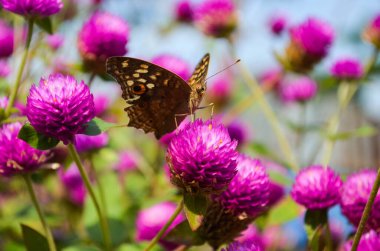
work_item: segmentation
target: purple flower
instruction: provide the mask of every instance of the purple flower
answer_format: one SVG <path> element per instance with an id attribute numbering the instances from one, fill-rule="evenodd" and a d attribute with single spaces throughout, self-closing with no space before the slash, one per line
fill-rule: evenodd
<path id="1" fill-rule="evenodd" d="M 48 152 L 35 149 L 28 145 L 27 143 L 20 139 L 18 139 L 18 134 L 23 124 L 17 122 L 17 123 L 8 124 L 4 124 L 0 130 L 0 176 L 12 176 L 18 174 L 24 174 L 32 172 L 39 168 L 42 164 L 46 162 Z"/>
<path id="2" fill-rule="evenodd" d="M 217 193 L 224 190 L 236 174 L 236 160 L 238 155 L 236 151 L 237 141 L 231 140 L 226 128 L 222 125 L 218 124 L 213 121 L 208 121 L 204 122 L 199 119 L 192 123 L 187 123 L 177 134 L 173 136 L 167 151 L 167 158 L 171 173 L 171 179 L 174 184 L 188 192 L 192 192 Z"/>
<path id="3" fill-rule="evenodd" d="M 105 12 L 95 12 L 84 24 L 79 33 L 77 44 L 79 51 L 83 58 L 88 63 L 96 63 L 96 69 L 90 69 L 96 72 L 104 72 L 104 63 L 107 58 L 113 56 L 121 56 L 125 55 L 127 51 L 126 47 L 129 37 L 129 28 L 126 22 L 118 16 Z"/>
<path id="4" fill-rule="evenodd" d="M 248 131 L 245 125 L 240 122 L 241 121 L 236 120 L 235 121 L 228 125 L 227 128 L 229 135 L 232 140 L 236 140 L 238 143 L 238 145 L 242 145 L 243 144 L 247 141 L 248 135 Z"/>
<path id="5" fill-rule="evenodd" d="M 366 28 L 363 33 L 363 38 L 367 41 L 371 43 L 378 49 L 380 49 L 380 12 L 371 22 Z"/>
<path id="6" fill-rule="evenodd" d="M 268 207 L 271 207 L 275 205 L 283 198 L 285 194 L 285 190 L 283 186 L 275 182 L 272 182 L 272 180 L 269 184 L 269 192 Z"/>
<path id="7" fill-rule="evenodd" d="M 264 250 L 265 245 L 259 231 L 254 225 L 250 224 L 247 229 L 243 231 L 239 237 L 235 238 L 236 242 L 242 242 L 251 241 L 255 243 L 256 243 L 256 245 Z"/>
<path id="8" fill-rule="evenodd" d="M 2 20 L 0 20 L 0 58 L 6 58 L 10 56 L 13 52 L 14 46 L 14 32 L 12 27 Z M 1 2 L 1 0 L 0 0 L 0 4 Z"/>
<path id="9" fill-rule="evenodd" d="M 370 231 L 370 232 L 363 234 L 361 238 L 358 246 L 357 251 L 378 251 L 380 246 L 380 233 L 377 233 L 373 230 Z M 344 245 L 343 251 L 350 251 L 352 247 L 353 241 L 351 240 Z"/>
<path id="10" fill-rule="evenodd" d="M 247 241 L 243 242 L 234 242 L 229 245 L 228 246 L 226 249 L 222 249 L 222 251 L 264 251 L 264 248 L 261 247 L 254 242 L 252 241 Z"/>
<path id="11" fill-rule="evenodd" d="M 344 58 L 346 59 L 341 59 L 335 62 L 332 67 L 330 71 L 332 75 L 338 79 L 345 80 L 355 80 L 359 79 L 363 76 L 364 72 L 363 66 L 361 64 L 358 60 L 351 58 Z"/>
<path id="12" fill-rule="evenodd" d="M 0 4 L 4 9 L 17 14 L 29 17 L 40 16 L 44 16 L 42 17 L 49 16 L 55 14 L 59 12 L 63 6 L 62 0 L 0 0 Z"/>
<path id="13" fill-rule="evenodd" d="M 0 78 L 4 78 L 8 76 L 11 71 L 11 69 L 8 63 L 4 60 L 0 60 Z"/>
<path id="14" fill-rule="evenodd" d="M 167 55 L 161 55 L 156 57 L 152 59 L 152 63 L 153 63 L 171 71 L 175 73 L 183 79 L 187 81 L 190 77 L 190 71 L 189 66 L 186 61 L 178 57 L 171 55 L 165 54 Z"/>
<path id="15" fill-rule="evenodd" d="M 177 2 L 175 8 L 175 16 L 177 21 L 184 22 L 192 22 L 193 20 L 193 8 L 190 1 L 188 0 L 181 0 Z"/>
<path id="16" fill-rule="evenodd" d="M 68 169 L 64 171 L 60 168 L 59 177 L 60 179 L 63 185 L 64 185 L 65 191 L 70 201 L 74 204 L 81 207 L 83 206 L 85 201 L 87 192 L 79 171 L 76 165 L 72 164 Z"/>
<path id="17" fill-rule="evenodd" d="M 207 95 L 208 100 L 207 101 L 214 104 L 217 111 L 221 110 L 230 101 L 232 94 L 232 81 L 230 76 L 225 75 L 217 78 L 208 89 L 208 97 Z"/>
<path id="18" fill-rule="evenodd" d="M 329 167 L 324 167 L 320 165 L 315 165 L 303 169 L 296 175 L 295 182 L 292 187 L 291 194 L 292 198 L 299 204 L 304 206 L 308 209 L 325 209 L 335 205 L 339 202 L 340 196 L 340 190 L 343 183 L 340 177 Z"/>
<path id="19" fill-rule="evenodd" d="M 281 84 L 283 77 L 283 73 L 282 69 L 278 68 L 272 68 L 274 69 L 269 69 L 264 72 L 260 77 L 260 83 L 263 87 L 265 90 L 269 90 L 273 89 L 278 90 L 281 85 Z"/>
<path id="20" fill-rule="evenodd" d="M 54 34 L 46 37 L 46 41 L 49 46 L 54 50 L 58 50 L 62 45 L 64 41 L 64 37 L 60 34 Z"/>
<path id="21" fill-rule="evenodd" d="M 376 170 L 364 170 L 354 174 L 350 175 L 347 179 L 343 186 L 341 194 L 341 199 L 340 204 L 342 209 L 342 213 L 346 216 L 353 225 L 358 226 L 359 223 L 366 204 L 370 195 L 371 190 L 373 185 L 376 178 Z M 366 225 L 367 229 L 373 229 L 377 230 L 380 226 L 380 193 L 378 193 L 376 197 L 375 201 L 372 207 L 371 213 Z"/>
<path id="22" fill-rule="evenodd" d="M 2 97 L 0 97 L 0 109 L 5 109 L 7 107 L 8 103 L 8 97 L 4 96 Z"/>
<path id="23" fill-rule="evenodd" d="M 75 135 L 75 146 L 78 152 L 85 152 L 100 149 L 107 145 L 109 140 L 108 134 L 106 133 L 101 133 L 101 134 L 94 136 L 92 136 L 80 134 Z"/>
<path id="24" fill-rule="evenodd" d="M 290 83 L 286 83 L 282 85 L 281 90 L 281 96 L 283 101 L 286 102 L 305 102 L 310 100 L 316 95 L 317 89 L 317 85 L 314 80 L 311 79 L 307 77 L 301 77 L 295 80 L 294 80 Z"/>
<path id="25" fill-rule="evenodd" d="M 34 84 L 30 89 L 30 93 L 27 99 L 27 117 L 33 127 L 39 132 L 47 136 L 56 138 L 64 142 L 64 144 L 73 143 L 75 135 L 83 133 L 85 130 L 86 123 L 90 121 L 94 116 L 94 102 L 88 86 L 82 80 L 79 84 L 73 76 L 66 76 L 59 74 L 52 74 L 47 79 L 41 78 L 39 86 Z"/>
<path id="26" fill-rule="evenodd" d="M 137 168 L 139 160 L 139 156 L 136 152 L 130 151 L 124 151 L 119 154 L 119 160 L 115 168 L 118 172 L 122 173 L 124 172 L 133 170 Z"/>
<path id="27" fill-rule="evenodd" d="M 136 225 L 136 239 L 139 241 L 144 241 L 144 240 L 148 241 L 154 238 L 156 235 L 167 222 L 174 212 L 176 208 L 175 204 L 171 202 L 162 202 L 149 208 L 140 211 L 137 216 Z M 180 223 L 185 219 L 183 214 L 179 214 L 173 222 L 166 232 L 167 233 L 171 231 L 174 227 Z"/>
<path id="28" fill-rule="evenodd" d="M 265 211 L 268 203 L 269 193 L 269 178 L 264 167 L 258 159 L 254 159 L 244 155 L 240 154 L 238 158 L 237 167 L 238 172 L 237 173 L 228 186 L 226 190 L 214 198 L 226 211 L 230 212 L 236 216 L 245 215 L 251 218 L 255 218 Z"/>
<path id="29" fill-rule="evenodd" d="M 99 116 L 103 114 L 107 109 L 109 107 L 110 101 L 108 97 L 108 96 L 101 94 L 96 94 L 98 95 L 94 95 L 95 114 L 97 116 Z"/>
<path id="30" fill-rule="evenodd" d="M 285 15 L 281 14 L 276 14 L 272 16 L 269 21 L 269 25 L 271 32 L 275 35 L 279 35 L 283 32 L 287 25 L 287 19 Z"/>
<path id="31" fill-rule="evenodd" d="M 230 0 L 204 0 L 195 8 L 194 13 L 194 19 L 195 24 L 204 34 L 215 37 L 228 37 L 235 29 L 237 25 L 237 15 L 234 3 Z"/>

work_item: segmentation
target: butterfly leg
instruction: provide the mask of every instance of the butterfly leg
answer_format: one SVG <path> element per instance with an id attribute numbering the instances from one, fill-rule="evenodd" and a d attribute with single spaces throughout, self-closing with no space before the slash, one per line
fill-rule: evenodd
<path id="1" fill-rule="evenodd" d="M 214 114 L 214 110 L 215 104 L 213 103 L 211 103 L 207 105 L 202 107 L 198 107 L 197 110 L 199 109 L 203 109 L 211 107 L 211 115 L 210 116 L 212 120 Z"/>
<path id="2" fill-rule="evenodd" d="M 177 117 L 186 116 L 190 114 L 186 113 L 184 114 L 175 114 L 174 117 L 176 127 L 177 129 L 179 125 L 178 124 Z"/>

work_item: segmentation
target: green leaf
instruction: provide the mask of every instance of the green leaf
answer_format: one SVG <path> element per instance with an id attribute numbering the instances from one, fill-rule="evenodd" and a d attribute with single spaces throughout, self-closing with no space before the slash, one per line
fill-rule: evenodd
<path id="1" fill-rule="evenodd" d="M 345 140 L 353 138 L 364 137 L 369 137 L 377 134 L 378 133 L 376 128 L 368 125 L 366 125 L 361 127 L 360 127 L 352 131 L 342 132 L 336 133 L 338 134 L 328 135 L 328 138 L 333 141 L 341 140 Z"/>
<path id="2" fill-rule="evenodd" d="M 76 246 L 68 247 L 62 250 L 65 251 L 99 251 L 101 250 L 95 247 L 90 246 L 78 245 L 80 246 Z"/>
<path id="3" fill-rule="evenodd" d="M 92 136 L 98 135 L 104 132 L 113 127 L 115 127 L 115 124 L 107 122 L 97 117 L 95 118 L 86 124 L 86 129 L 84 134 Z"/>
<path id="4" fill-rule="evenodd" d="M 31 227 L 24 224 L 21 224 L 23 237 L 26 248 L 27 251 L 49 251 L 49 248 L 48 243 L 44 235 Z"/>
<path id="5" fill-rule="evenodd" d="M 328 222 L 327 211 L 326 209 L 316 210 L 312 210 L 308 209 L 306 212 L 304 222 L 305 220 L 305 228 L 308 240 L 309 247 L 310 247 L 312 251 L 317 251 L 321 248 L 319 246 L 322 235 L 322 232 L 323 228 L 327 223 Z"/>
<path id="6" fill-rule="evenodd" d="M 107 218 L 108 222 L 111 239 L 113 245 L 118 245 L 122 243 L 126 238 L 127 235 L 126 228 L 123 222 L 119 220 L 115 219 Z M 86 228 L 89 235 L 92 240 L 100 245 L 103 243 L 102 236 L 101 228 L 100 228 L 99 224 L 95 224 Z"/>
<path id="7" fill-rule="evenodd" d="M 288 222 L 298 217 L 301 211 L 301 208 L 288 196 L 284 199 L 272 209 L 269 212 L 267 223 L 269 225 L 280 225 L 284 223 Z"/>
<path id="8" fill-rule="evenodd" d="M 30 124 L 25 124 L 21 129 L 18 135 L 18 138 L 21 139 L 26 142 L 31 146 L 34 148 L 41 150 L 47 150 L 52 148 L 56 146 L 59 142 L 59 140 L 51 137 L 49 137 L 37 132 Z"/>
<path id="9" fill-rule="evenodd" d="M 204 242 L 197 233 L 197 232 L 192 231 L 188 221 L 184 221 L 171 230 L 163 239 L 166 241 L 173 243 L 180 244 L 188 246 L 193 246 L 202 245 Z"/>
<path id="10" fill-rule="evenodd" d="M 288 177 L 276 171 L 272 170 L 268 170 L 267 172 L 270 178 L 270 180 L 277 183 L 285 186 L 289 186 L 292 185 L 293 181 Z"/>
<path id="11" fill-rule="evenodd" d="M 45 17 L 43 18 L 39 18 L 35 20 L 35 22 L 41 29 L 49 34 L 53 34 L 53 28 L 51 20 L 49 17 Z"/>
<path id="12" fill-rule="evenodd" d="M 200 227 L 202 220 L 202 216 L 205 212 L 207 208 L 208 202 L 207 197 L 206 197 L 202 195 L 189 194 L 185 193 L 187 194 L 184 194 L 184 209 L 186 217 L 189 223 L 191 229 L 194 231 Z"/>
<path id="13" fill-rule="evenodd" d="M 255 142 L 249 146 L 250 148 L 254 153 L 263 157 L 267 157 L 270 159 L 277 160 L 275 161 L 280 161 L 281 159 L 275 154 L 264 144 L 259 142 Z"/>
<path id="14" fill-rule="evenodd" d="M 117 248 L 116 251 L 139 251 L 144 250 L 144 246 L 145 248 L 147 244 L 145 243 L 136 243 L 132 244 L 124 244 Z M 156 245 L 150 250 L 155 251 L 162 250 L 159 245 Z M 64 251 L 66 251 L 65 249 Z"/>

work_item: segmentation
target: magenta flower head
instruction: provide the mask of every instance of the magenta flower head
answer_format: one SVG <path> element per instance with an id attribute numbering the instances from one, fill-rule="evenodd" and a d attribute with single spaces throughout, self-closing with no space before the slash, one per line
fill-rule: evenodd
<path id="1" fill-rule="evenodd" d="M 316 95 L 317 91 L 317 85 L 315 81 L 308 77 L 301 77 L 299 78 L 294 80 L 290 83 L 286 83 L 282 85 L 281 90 L 281 96 L 283 101 L 291 103 L 292 102 L 306 102 L 312 99 Z"/>
<path id="2" fill-rule="evenodd" d="M 107 133 L 101 133 L 101 134 L 93 136 L 86 135 L 80 134 L 75 135 L 75 146 L 78 152 L 85 152 L 92 151 L 100 149 L 104 147 L 108 144 L 109 138 Z"/>
<path id="3" fill-rule="evenodd" d="M 124 151 L 119 154 L 119 160 L 115 168 L 118 172 L 123 173 L 127 171 L 131 171 L 136 169 L 138 166 L 140 156 L 135 152 L 131 151 Z"/>
<path id="4" fill-rule="evenodd" d="M 236 29 L 238 21 L 237 14 L 233 0 L 204 0 L 195 8 L 194 13 L 194 20 L 195 24 L 204 34 L 218 38 L 223 37 L 228 37 Z"/>
<path id="5" fill-rule="evenodd" d="M 231 139 L 234 140 L 238 141 L 238 145 L 242 145 L 243 144 L 247 141 L 248 137 L 248 130 L 246 126 L 241 122 L 237 120 L 235 120 L 235 121 L 228 125 L 227 128 L 229 134 Z"/>
<path id="6" fill-rule="evenodd" d="M 376 233 L 376 231 L 372 230 L 367 233 L 363 234 L 360 240 L 359 244 L 357 248 L 357 251 L 378 251 L 380 246 L 380 233 Z M 343 250 L 344 251 L 350 251 L 352 247 L 353 241 L 351 240 L 344 245 Z"/>
<path id="7" fill-rule="evenodd" d="M 81 177 L 81 175 L 76 165 L 72 164 L 67 170 L 63 170 L 61 169 L 60 168 L 59 177 L 65 189 L 65 192 L 68 197 L 69 201 L 75 205 L 82 207 L 84 204 L 86 197 L 87 194 L 85 186 Z"/>
<path id="8" fill-rule="evenodd" d="M 247 229 L 243 231 L 239 237 L 235 238 L 235 241 L 240 242 L 252 241 L 252 242 L 256 243 L 256 245 L 264 250 L 265 245 L 261 235 L 259 231 L 254 225 L 250 224 Z"/>
<path id="9" fill-rule="evenodd" d="M 165 55 L 159 55 L 152 59 L 152 63 L 153 63 L 171 71 L 175 73 L 183 79 L 187 81 L 190 77 L 190 73 L 191 74 L 189 66 L 187 62 L 180 58 L 179 57 L 167 54 L 163 54 Z"/>
<path id="10" fill-rule="evenodd" d="M 14 32 L 12 27 L 2 20 L 0 20 L 0 58 L 5 58 L 9 57 L 13 53 L 14 45 Z"/>
<path id="11" fill-rule="evenodd" d="M 234 242 L 229 245 L 228 246 L 226 249 L 222 249 L 222 251 L 262 251 L 266 250 L 262 247 L 256 244 L 254 241 L 248 240 L 249 241 L 241 242 Z"/>
<path id="12" fill-rule="evenodd" d="M 315 18 L 309 18 L 304 22 L 297 26 L 290 29 L 291 42 L 286 49 L 286 59 L 289 65 L 290 70 L 297 72 L 307 72 L 311 70 L 315 64 L 321 61 L 327 54 L 334 39 L 334 31 L 330 25 Z"/>
<path id="13" fill-rule="evenodd" d="M 330 70 L 331 74 L 336 78 L 340 80 L 349 80 L 347 81 L 353 80 L 357 80 L 363 77 L 364 71 L 362 64 L 357 60 L 352 58 L 344 58 L 346 59 L 341 59 L 335 62 L 332 66 Z"/>
<path id="14" fill-rule="evenodd" d="M 237 158 L 238 154 L 235 150 L 237 145 L 237 141 L 231 139 L 226 128 L 222 125 L 218 124 L 213 121 L 203 121 L 199 119 L 192 123 L 187 123 L 171 140 L 167 152 L 167 158 L 171 173 L 171 180 L 174 184 L 183 189 L 187 192 L 218 193 L 225 189 L 236 174 Z"/>
<path id="15" fill-rule="evenodd" d="M 55 14 L 59 12 L 63 6 L 62 0 L 0 0 L 0 4 L 2 8 L 6 10 L 23 16 L 30 17 L 44 17 L 49 16 Z"/>
<path id="16" fill-rule="evenodd" d="M 53 51 L 57 50 L 62 46 L 64 41 L 64 37 L 60 34 L 54 34 L 46 37 L 46 42 Z"/>
<path id="17" fill-rule="evenodd" d="M 175 204 L 171 202 L 162 202 L 151 207 L 140 211 L 137 216 L 136 223 L 136 239 L 139 241 L 148 241 L 153 239 L 161 229 L 167 222 L 174 212 L 176 208 Z M 166 233 L 170 232 L 175 226 L 182 222 L 185 218 L 183 214 L 179 214 L 168 229 Z"/>
<path id="18" fill-rule="evenodd" d="M 32 172 L 39 168 L 42 164 L 46 162 L 48 152 L 35 149 L 28 145 L 27 143 L 20 139 L 18 139 L 18 134 L 23 124 L 16 122 L 18 123 L 7 124 L 3 125 L 0 129 L 0 176 L 11 176 L 19 174 L 24 174 Z"/>
<path id="19" fill-rule="evenodd" d="M 94 105 L 93 96 L 90 92 L 89 88 L 82 80 L 79 84 L 73 76 L 66 76 L 59 74 L 52 74 L 47 79 L 41 78 L 39 85 L 32 85 L 27 101 L 27 118 L 36 131 L 45 135 L 51 137 L 61 140 L 64 144 L 73 143 L 76 134 L 84 133 L 86 127 L 86 123 L 90 121 L 94 116 Z"/>
<path id="20" fill-rule="evenodd" d="M 271 32 L 275 35 L 281 35 L 287 25 L 287 19 L 285 15 L 277 13 L 271 17 L 269 21 L 269 25 Z"/>
<path id="21" fill-rule="evenodd" d="M 104 65 L 107 58 L 113 56 L 124 56 L 127 52 L 126 46 L 129 38 L 129 28 L 127 23 L 123 19 L 110 13 L 97 11 L 85 23 L 82 27 L 79 33 L 77 43 L 79 51 L 87 67 L 94 72 L 104 73 L 105 69 Z"/>
<path id="22" fill-rule="evenodd" d="M 335 205 L 339 202 L 340 196 L 340 191 L 343 183 L 340 177 L 329 167 L 324 167 L 320 165 L 315 165 L 302 169 L 297 175 L 291 191 L 291 195 L 294 200 L 299 204 L 304 206 L 308 209 L 326 209 Z"/>
<path id="23" fill-rule="evenodd" d="M 365 29 L 363 33 L 363 39 L 367 41 L 374 45 L 377 49 L 380 49 L 380 12 L 370 23 Z"/>
<path id="24" fill-rule="evenodd" d="M 269 192 L 268 207 L 271 207 L 275 205 L 283 198 L 285 194 L 285 190 L 283 186 L 275 182 L 271 181 L 270 180 L 269 187 Z"/>
<path id="25" fill-rule="evenodd" d="M 232 95 L 232 80 L 230 76 L 223 76 L 216 79 L 215 79 L 208 89 L 207 101 L 214 104 L 217 113 L 225 107 L 231 99 Z"/>
<path id="26" fill-rule="evenodd" d="M 237 173 L 228 186 L 226 190 L 214 198 L 226 211 L 230 212 L 236 216 L 243 215 L 250 218 L 255 218 L 265 211 L 268 203 L 269 193 L 269 178 L 264 167 L 258 159 L 253 159 L 240 153 L 237 163 Z"/>
<path id="27" fill-rule="evenodd" d="M 110 104 L 110 100 L 109 100 L 108 96 L 100 94 L 96 94 L 98 95 L 94 95 L 95 114 L 97 116 L 101 116 L 106 111 Z"/>
<path id="28" fill-rule="evenodd" d="M 367 201 L 368 201 L 372 187 L 376 178 L 376 170 L 364 170 L 354 174 L 350 175 L 347 179 L 342 188 L 340 205 L 343 213 L 353 225 L 357 227 L 359 223 Z M 366 228 L 369 229 L 374 229 L 376 230 L 380 228 L 380 193 L 378 193 L 372 208 L 370 216 L 367 221 Z"/>
<path id="29" fill-rule="evenodd" d="M 188 0 L 181 0 L 177 2 L 175 6 L 175 17 L 177 21 L 182 22 L 189 23 L 193 21 L 193 15 L 194 17 L 193 11 L 193 7 L 190 1 Z"/>
<path id="30" fill-rule="evenodd" d="M 0 78 L 6 78 L 9 74 L 11 71 L 11 69 L 8 63 L 4 60 L 0 60 Z"/>
<path id="31" fill-rule="evenodd" d="M 280 88 L 282 80 L 283 80 L 283 74 L 284 76 L 282 69 L 278 68 L 272 68 L 274 69 L 269 69 L 262 73 L 262 74 L 260 77 L 260 83 L 263 87 L 264 90 L 273 90 L 271 89 L 277 90 Z"/>

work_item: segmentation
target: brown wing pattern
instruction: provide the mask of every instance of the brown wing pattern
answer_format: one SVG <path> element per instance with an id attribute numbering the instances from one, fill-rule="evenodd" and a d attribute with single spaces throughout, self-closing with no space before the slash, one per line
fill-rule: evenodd
<path id="1" fill-rule="evenodd" d="M 190 103 L 189 105 L 193 111 L 198 107 L 206 90 L 206 79 L 209 65 L 210 57 L 209 53 L 206 53 L 197 65 L 193 73 L 188 82 L 192 90 L 191 96 L 190 99 Z"/>
<path id="2" fill-rule="evenodd" d="M 191 89 L 185 81 L 175 74 L 161 67 L 145 61 L 138 59 L 126 57 L 112 57 L 107 60 L 107 73 L 113 76 L 121 86 L 122 92 L 122 96 L 126 101 L 129 106 L 124 109 L 128 114 L 130 120 L 128 125 L 139 129 L 143 129 L 145 133 L 154 132 L 156 137 L 159 138 L 163 135 L 176 129 L 175 120 L 175 114 L 181 114 L 188 113 L 189 109 L 188 106 L 190 97 Z M 177 121 L 181 122 L 184 118 L 178 117 Z"/>

